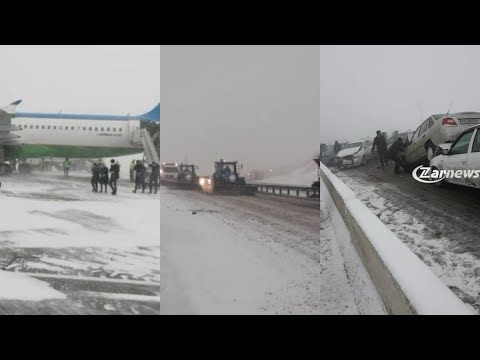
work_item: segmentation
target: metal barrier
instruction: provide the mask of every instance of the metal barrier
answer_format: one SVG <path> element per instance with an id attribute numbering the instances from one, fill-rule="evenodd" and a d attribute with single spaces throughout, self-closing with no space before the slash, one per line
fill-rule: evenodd
<path id="1" fill-rule="evenodd" d="M 268 193 L 268 194 L 288 196 L 298 197 L 315 198 L 319 198 L 319 194 L 320 189 L 318 189 L 311 187 L 294 186 L 290 185 L 268 184 L 249 184 L 257 187 L 257 192 Z"/>

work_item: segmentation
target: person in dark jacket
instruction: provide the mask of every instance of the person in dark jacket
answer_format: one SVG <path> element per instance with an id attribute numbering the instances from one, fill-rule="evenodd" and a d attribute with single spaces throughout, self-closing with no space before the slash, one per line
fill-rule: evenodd
<path id="1" fill-rule="evenodd" d="M 92 164 L 91 171 L 92 175 L 91 180 L 92 188 L 92 192 L 98 192 L 98 184 L 100 177 L 100 169 L 96 162 Z"/>
<path id="2" fill-rule="evenodd" d="M 158 186 L 158 182 L 160 174 L 160 165 L 155 162 L 151 162 L 153 163 L 148 166 L 152 168 L 152 170 L 150 175 L 149 186 L 150 190 L 149 193 L 152 193 L 152 185 L 156 186 L 155 187 L 155 192 L 153 193 L 157 194 Z"/>
<path id="3" fill-rule="evenodd" d="M 403 151 L 407 146 L 408 145 L 403 143 L 403 140 L 400 136 L 390 147 L 388 150 L 387 154 L 387 158 L 391 159 L 391 160 L 395 161 L 395 166 L 394 173 L 396 174 L 400 174 L 401 160 L 399 156 L 399 152 Z"/>
<path id="4" fill-rule="evenodd" d="M 334 148 L 334 155 L 336 155 L 341 151 L 342 147 L 338 142 L 339 141 L 335 141 Z"/>
<path id="5" fill-rule="evenodd" d="M 119 164 L 116 164 L 114 159 L 111 159 L 110 173 L 110 177 L 109 184 L 112 190 L 112 195 L 116 195 L 117 191 L 117 181 L 119 177 L 119 173 L 120 169 L 118 165 Z"/>
<path id="6" fill-rule="evenodd" d="M 385 162 L 385 156 L 387 152 L 387 144 L 386 140 L 384 136 L 379 129 L 376 133 L 377 134 L 373 141 L 372 154 L 374 151 L 376 146 L 379 158 L 381 165 L 381 167 L 384 171 L 385 167 L 384 160 Z"/>
<path id="7" fill-rule="evenodd" d="M 109 171 L 108 167 L 104 164 L 100 167 L 100 181 L 99 179 L 100 184 L 100 188 L 101 188 L 100 192 L 103 192 L 103 188 L 105 188 L 105 193 L 108 193 L 109 175 Z"/>
<path id="8" fill-rule="evenodd" d="M 140 160 L 137 160 L 137 162 L 134 168 L 135 174 L 135 188 L 132 192 L 136 193 L 137 189 L 142 188 L 142 192 L 143 194 L 146 186 L 145 181 L 145 177 L 146 169 L 145 167 Z"/>

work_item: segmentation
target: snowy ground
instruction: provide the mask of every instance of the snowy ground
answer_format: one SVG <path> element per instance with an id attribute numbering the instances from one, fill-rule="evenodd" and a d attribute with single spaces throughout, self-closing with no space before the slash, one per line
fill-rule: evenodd
<path id="1" fill-rule="evenodd" d="M 159 194 L 132 194 L 132 185 L 124 180 L 119 183 L 118 197 L 103 193 L 92 193 L 88 175 L 77 173 L 66 179 L 60 173 L 43 173 L 25 177 L 14 176 L 2 178 L 0 216 L 2 223 L 0 230 L 0 313 L 11 314 L 158 314 L 160 301 L 160 213 Z"/>
<path id="2" fill-rule="evenodd" d="M 162 314 L 358 314 L 362 312 L 356 305 L 360 302 L 355 296 L 344 269 L 344 262 L 335 239 L 328 215 L 319 209 L 319 203 L 310 199 L 294 199 L 258 194 L 254 197 L 241 197 L 214 195 L 197 192 L 172 190 L 164 188 L 161 194 L 162 221 L 161 226 L 161 276 Z"/>
<path id="3" fill-rule="evenodd" d="M 323 314 L 326 308 L 322 301 L 321 266 L 319 234 L 320 227 L 318 201 L 314 207 L 306 198 L 301 205 L 297 199 L 274 198 L 270 196 L 241 197 L 206 194 L 198 192 L 162 189 L 161 196 L 162 221 L 161 226 L 161 276 L 162 314 Z"/>
<path id="4" fill-rule="evenodd" d="M 440 189 L 432 185 L 417 183 L 408 172 L 397 176 L 393 174 L 393 164 L 385 171 L 376 168 L 377 162 L 373 159 L 366 167 L 339 171 L 331 169 L 386 225 L 389 229 L 397 235 L 456 295 L 480 314 L 480 244 L 478 240 L 478 226 L 480 218 L 479 206 L 480 194 L 479 190 L 456 186 L 451 186 L 445 189 Z"/>
<path id="5" fill-rule="evenodd" d="M 334 226 L 324 204 L 323 199 L 321 199 L 320 220 L 321 225 L 320 232 L 321 279 L 322 287 L 321 292 L 322 302 L 324 305 L 323 314 L 365 314 L 369 315 L 380 314 L 385 314 L 385 310 L 373 284 L 369 281 L 365 282 L 353 283 L 359 279 L 353 276 L 350 270 L 357 266 L 361 266 L 366 277 L 366 271 L 361 263 L 360 259 L 345 258 L 342 254 L 341 247 L 336 233 L 342 233 L 335 230 L 335 226 L 341 226 L 345 227 L 344 234 L 349 233 L 344 224 L 337 224 Z M 350 241 L 350 239 L 345 239 L 345 242 Z M 351 263 L 356 260 L 356 264 Z M 360 285 L 364 288 L 359 289 Z"/>

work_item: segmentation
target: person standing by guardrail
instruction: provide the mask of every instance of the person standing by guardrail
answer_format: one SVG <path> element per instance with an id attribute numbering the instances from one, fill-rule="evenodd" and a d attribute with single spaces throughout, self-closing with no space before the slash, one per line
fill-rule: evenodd
<path id="1" fill-rule="evenodd" d="M 371 152 L 373 153 L 376 147 L 380 162 L 382 170 L 385 170 L 385 163 L 384 165 L 385 156 L 387 152 L 387 144 L 386 140 L 384 136 L 380 130 L 377 130 L 376 134 L 377 134 L 375 138 L 374 138 L 372 150 Z M 380 169 L 380 166 L 376 168 Z"/>

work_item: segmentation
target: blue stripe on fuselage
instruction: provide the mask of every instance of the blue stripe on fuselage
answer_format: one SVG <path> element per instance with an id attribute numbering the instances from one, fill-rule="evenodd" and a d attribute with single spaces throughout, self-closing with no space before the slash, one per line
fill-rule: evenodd
<path id="1" fill-rule="evenodd" d="M 129 116 L 107 115 L 92 115 L 70 114 L 63 114 L 55 113 L 57 114 L 39 113 L 34 113 L 18 112 L 15 114 L 15 118 L 26 118 L 49 119 L 74 120 L 95 120 L 118 121 L 138 120 L 143 121 L 153 121 L 147 118 L 143 118 L 142 116 Z"/>

